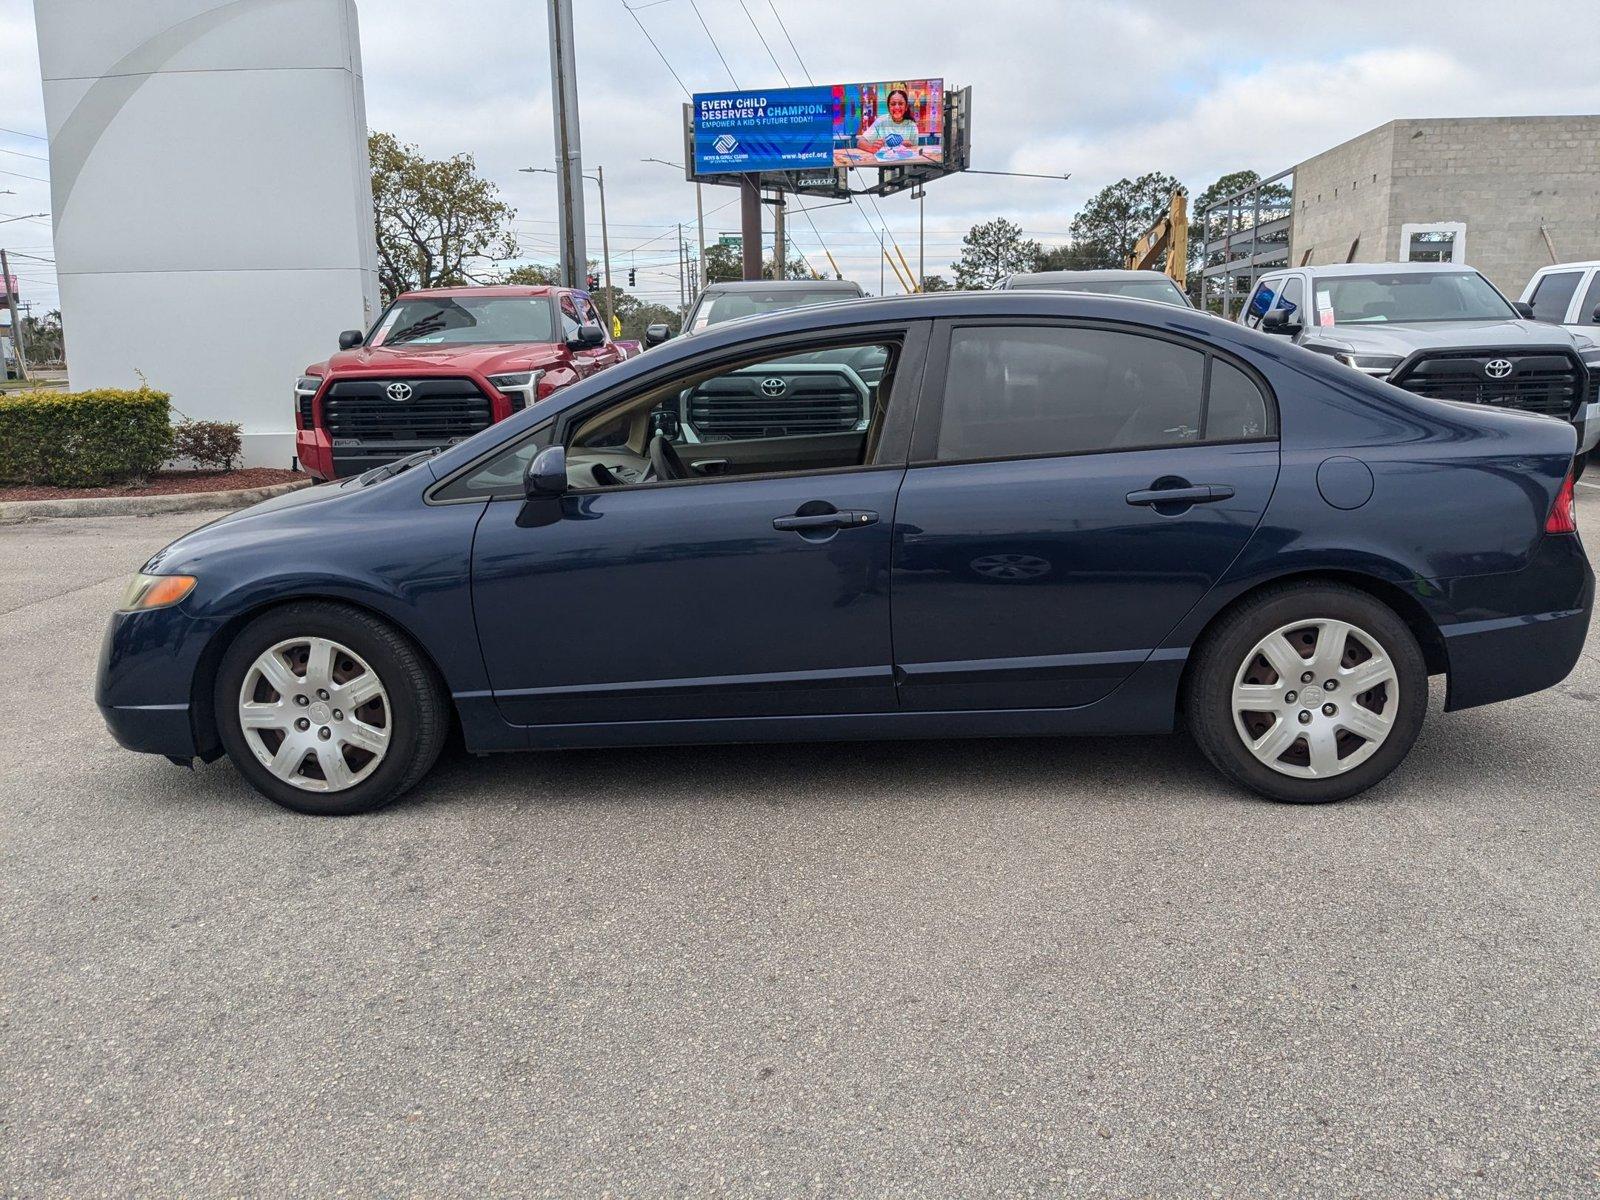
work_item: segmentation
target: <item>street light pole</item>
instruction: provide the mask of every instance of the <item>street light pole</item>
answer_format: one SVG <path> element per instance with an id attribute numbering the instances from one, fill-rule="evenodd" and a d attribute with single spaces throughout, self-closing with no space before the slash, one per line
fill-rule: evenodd
<path id="1" fill-rule="evenodd" d="M 6 251 L 0 247 L 0 285 L 4 285 L 9 314 L 14 353 L 16 357 L 20 380 L 28 381 L 28 370 L 23 341 L 23 331 L 20 323 L 14 290 L 11 286 L 11 278 Z"/>
<path id="2" fill-rule="evenodd" d="M 593 175 L 582 174 L 581 178 L 595 181 L 599 189 L 604 263 L 603 264 L 606 293 L 606 315 L 609 328 L 614 326 L 614 306 L 612 290 L 612 278 L 603 176 L 603 166 L 596 166 L 597 173 Z M 520 168 L 518 173 L 548 173 L 560 175 L 561 172 L 546 168 L 530 168 Z M 564 285 L 574 287 L 581 286 L 576 281 Z M 585 276 L 587 263 L 583 263 Z M 565 280 L 565 270 L 563 266 L 563 274 Z"/>
<path id="3" fill-rule="evenodd" d="M 580 286 L 587 268 L 581 176 L 581 156 L 571 0 L 548 0 L 553 108 L 557 170 L 550 172 L 558 175 L 558 205 L 561 269 L 564 285 L 575 288 Z"/>

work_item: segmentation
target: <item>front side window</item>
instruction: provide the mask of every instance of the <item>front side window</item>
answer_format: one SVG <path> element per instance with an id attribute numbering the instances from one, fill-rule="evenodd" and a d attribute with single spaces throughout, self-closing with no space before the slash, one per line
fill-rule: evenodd
<path id="1" fill-rule="evenodd" d="M 373 346 L 549 343 L 555 341 L 552 306 L 547 296 L 526 297 L 452 295 L 398 300 L 381 318 L 370 342 Z"/>
<path id="2" fill-rule="evenodd" d="M 582 318 L 585 323 L 603 325 L 602 321 L 591 297 L 584 297 L 582 303 Z"/>
<path id="3" fill-rule="evenodd" d="M 1292 321 L 1297 318 L 1303 304 L 1303 285 L 1299 276 L 1289 277 L 1284 281 L 1276 308 Z"/>
<path id="4" fill-rule="evenodd" d="M 1530 300 L 1535 320 L 1563 324 L 1572 298 L 1582 277 L 1581 272 L 1551 272 L 1540 279 Z"/>
<path id="5" fill-rule="evenodd" d="M 1317 280 L 1319 315 L 1331 313 L 1334 324 L 1372 324 L 1400 322 L 1509 319 L 1517 315 L 1508 302 L 1476 270 L 1380 273 L 1333 277 Z"/>
<path id="6" fill-rule="evenodd" d="M 1272 307 L 1280 282 L 1279 277 L 1267 277 L 1259 281 L 1246 306 L 1244 314 L 1244 324 L 1251 328 L 1259 328 L 1262 320 Z"/>
<path id="7" fill-rule="evenodd" d="M 564 338 L 569 338 L 576 333 L 581 323 L 577 310 L 570 295 L 562 295 L 560 302 L 560 314 Z"/>
<path id="8" fill-rule="evenodd" d="M 899 339 L 881 339 L 749 359 L 637 390 L 572 419 L 560 432 L 567 451 L 569 484 L 579 490 L 844 469 L 870 463 L 879 444 L 901 349 Z M 514 445 L 440 492 L 437 499 L 520 496 L 523 473 L 549 435 Z"/>
<path id="9" fill-rule="evenodd" d="M 1207 354 L 1196 348 L 1139 334 L 1079 327 L 961 327 L 952 332 L 942 407 L 932 458 L 938 462 L 1062 455 L 1270 436 L 1272 431 L 1266 399 L 1245 373 L 1214 357 L 1209 406 L 1207 400 Z"/>

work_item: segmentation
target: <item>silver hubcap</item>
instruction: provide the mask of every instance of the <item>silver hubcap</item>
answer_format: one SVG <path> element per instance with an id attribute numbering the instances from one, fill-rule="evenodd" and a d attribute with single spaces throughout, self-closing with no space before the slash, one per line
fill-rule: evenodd
<path id="1" fill-rule="evenodd" d="M 381 680 L 365 661 L 348 648 L 325 638 L 308 637 L 285 640 L 261 653 L 247 672 L 239 696 L 238 713 L 245 740 L 260 762 L 278 778 L 306 791 L 333 792 L 349 789 L 369 776 L 383 760 L 389 745 L 392 725 L 391 708 Z"/>
<path id="2" fill-rule="evenodd" d="M 1359 627 L 1334 619 L 1318 619 L 1287 624 L 1261 639 L 1245 658 L 1233 681 L 1232 708 L 1236 729 L 1254 757 L 1278 773 L 1301 778 L 1327 778 L 1347 772 L 1368 759 L 1388 739 L 1400 702 L 1398 679 L 1391 657 L 1377 639 Z"/>

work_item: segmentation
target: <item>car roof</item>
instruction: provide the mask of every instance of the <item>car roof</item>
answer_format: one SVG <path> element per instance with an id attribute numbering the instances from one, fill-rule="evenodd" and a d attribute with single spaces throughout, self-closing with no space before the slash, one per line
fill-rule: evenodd
<path id="1" fill-rule="evenodd" d="M 1545 274 L 1555 272 L 1600 267 L 1600 260 L 1586 260 L 1582 261 L 1567 262 L 1549 265 L 1539 269 L 1535 274 Z"/>
<path id="2" fill-rule="evenodd" d="M 1006 282 L 1008 287 L 1024 287 L 1031 283 L 1065 283 L 1107 280 L 1147 281 L 1153 278 L 1171 280 L 1163 272 L 1145 269 L 1089 269 L 1085 270 L 1056 270 L 1015 274 L 1009 277 Z"/>
<path id="3" fill-rule="evenodd" d="M 564 290 L 569 290 L 550 285 L 473 285 L 412 290 L 400 294 L 396 299 L 420 298 L 463 295 L 497 297 L 528 297 L 545 295 Z"/>
<path id="4" fill-rule="evenodd" d="M 852 281 L 834 280 L 754 280 L 750 281 L 724 281 L 709 283 L 703 292 L 722 292 L 767 291 L 790 288 L 797 290 L 818 291 L 838 291 L 841 295 L 860 296 L 863 291 L 860 285 Z"/>
<path id="5" fill-rule="evenodd" d="M 1409 262 L 1376 262 L 1317 265 L 1313 264 L 1296 267 L 1287 266 L 1262 270 L 1261 275 L 1276 275 L 1292 270 L 1303 270 L 1322 277 L 1338 277 L 1374 274 L 1417 274 L 1478 273 L 1476 269 L 1464 264 Z"/>

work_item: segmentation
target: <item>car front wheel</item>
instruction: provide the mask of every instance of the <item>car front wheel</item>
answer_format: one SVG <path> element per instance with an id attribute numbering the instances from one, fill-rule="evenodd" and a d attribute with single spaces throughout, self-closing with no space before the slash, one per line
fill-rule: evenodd
<path id="1" fill-rule="evenodd" d="M 1186 694 L 1189 728 L 1208 759 L 1227 776 L 1264 796 L 1287 802 L 1318 803 L 1348 798 L 1381 781 L 1404 759 L 1420 732 L 1427 706 L 1427 668 L 1415 637 L 1395 612 L 1367 593 L 1337 584 L 1299 583 L 1265 591 L 1225 616 L 1200 646 Z"/>
<path id="2" fill-rule="evenodd" d="M 225 652 L 216 679 L 214 702 L 219 735 L 234 765 L 263 795 L 295 811 L 319 815 L 345 815 L 382 808 L 415 784 L 436 760 L 449 727 L 443 694 L 427 662 L 407 639 L 370 614 L 333 603 L 307 602 L 278 608 L 250 622 Z"/>

